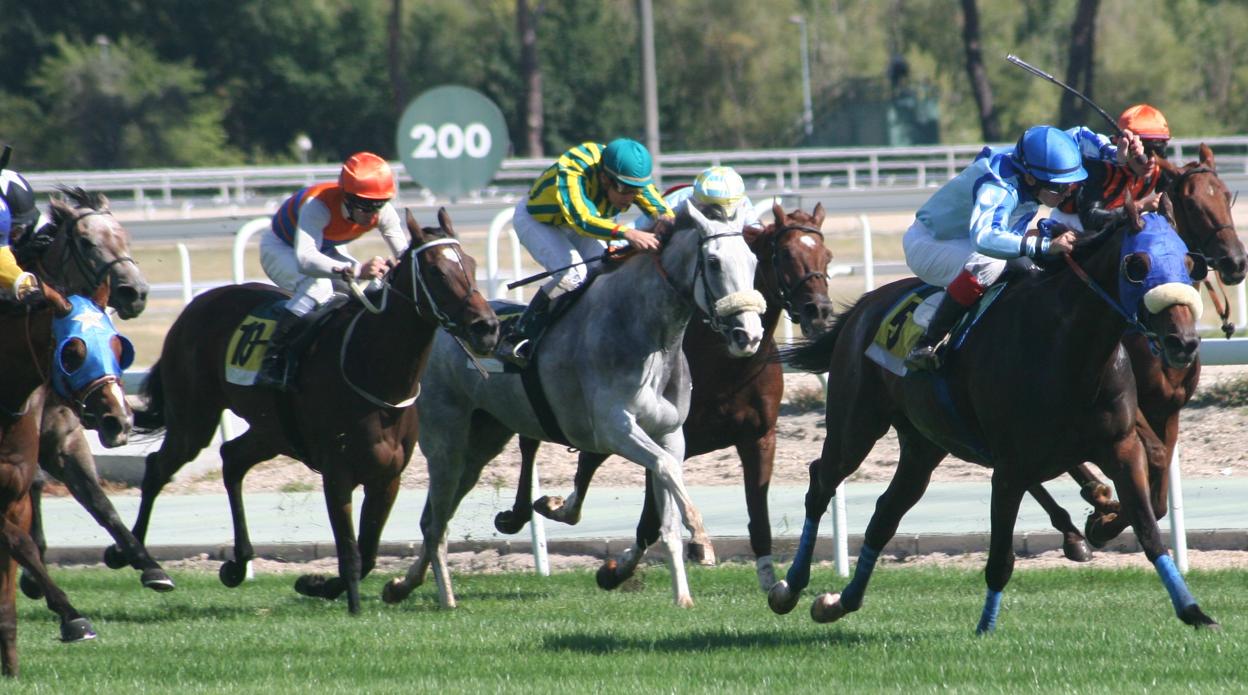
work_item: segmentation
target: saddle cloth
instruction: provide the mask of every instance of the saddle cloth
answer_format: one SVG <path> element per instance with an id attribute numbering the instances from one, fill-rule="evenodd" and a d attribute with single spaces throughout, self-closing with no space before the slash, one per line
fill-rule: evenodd
<path id="1" fill-rule="evenodd" d="M 225 378 L 228 383 L 243 386 L 253 385 L 277 322 L 278 312 L 286 301 L 285 298 L 262 304 L 255 308 L 241 321 L 232 334 L 225 356 Z"/>
<path id="2" fill-rule="evenodd" d="M 904 364 L 906 356 L 922 336 L 945 293 L 937 287 L 924 284 L 904 294 L 886 314 L 865 353 L 867 357 L 880 366 L 899 376 L 905 376 L 908 371 Z M 972 311 L 968 312 L 953 329 L 947 350 L 954 351 L 960 347 L 975 324 L 1006 286 L 1007 282 L 999 282 L 988 289 Z"/>

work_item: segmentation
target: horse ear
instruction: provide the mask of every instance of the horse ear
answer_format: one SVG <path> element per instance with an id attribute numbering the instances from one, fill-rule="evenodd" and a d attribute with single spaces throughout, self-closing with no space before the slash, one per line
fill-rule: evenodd
<path id="1" fill-rule="evenodd" d="M 1168 193 L 1162 193 L 1159 199 L 1159 203 L 1158 208 L 1169 222 L 1172 227 L 1177 226 L 1175 216 L 1173 204 Z"/>
<path id="2" fill-rule="evenodd" d="M 63 318 L 71 313 L 72 307 L 68 299 L 52 286 L 46 283 L 41 283 L 41 288 L 45 298 L 53 308 L 55 315 L 59 318 Z"/>
<path id="3" fill-rule="evenodd" d="M 437 218 L 442 229 L 448 233 L 451 238 L 459 238 L 453 228 L 452 222 L 448 212 L 445 207 L 440 207 L 438 213 Z"/>
<path id="4" fill-rule="evenodd" d="M 1159 156 L 1153 158 L 1162 172 L 1172 177 L 1177 177 L 1179 174 L 1179 166 L 1165 158 Z"/>
<path id="5" fill-rule="evenodd" d="M 1131 222 L 1133 229 L 1137 232 L 1143 229 L 1143 223 L 1138 205 L 1137 205 L 1129 188 L 1124 191 L 1124 205 L 1128 218 Z"/>
<path id="6" fill-rule="evenodd" d="M 1199 148 L 1199 160 L 1202 165 L 1216 171 L 1215 161 L 1213 153 L 1210 147 L 1206 144 L 1202 142 Z"/>
<path id="7" fill-rule="evenodd" d="M 783 208 L 778 201 L 773 199 L 772 210 L 775 222 L 777 226 L 783 225 L 786 216 Z"/>
<path id="8" fill-rule="evenodd" d="M 413 241 L 423 238 L 423 231 L 421 226 L 410 208 L 405 208 L 406 225 L 410 236 Z"/>
<path id="9" fill-rule="evenodd" d="M 686 205 L 685 208 L 690 217 L 697 225 L 701 231 L 705 232 L 708 225 L 708 221 L 704 214 L 700 211 L 696 205 Z"/>
<path id="10" fill-rule="evenodd" d="M 812 212 L 813 224 L 816 228 L 822 229 L 822 225 L 825 219 L 826 212 L 821 202 L 816 204 L 816 205 Z"/>

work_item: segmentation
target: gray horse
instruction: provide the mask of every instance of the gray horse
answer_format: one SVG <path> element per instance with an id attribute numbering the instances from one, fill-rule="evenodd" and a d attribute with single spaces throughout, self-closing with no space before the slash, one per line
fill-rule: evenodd
<path id="1" fill-rule="evenodd" d="M 713 551 L 680 474 L 685 445 L 681 427 L 689 410 L 690 371 L 681 347 L 686 327 L 697 309 L 726 340 L 731 354 L 753 355 L 761 343 L 764 299 L 753 287 L 756 259 L 743 239 L 741 218 L 731 222 L 711 221 L 689 205 L 657 256 L 640 255 L 601 275 L 542 339 L 535 363 L 545 396 L 568 443 L 584 451 L 619 455 L 652 470 L 656 479 L 656 501 L 662 521 L 660 540 L 667 550 L 676 605 L 692 606 L 683 561 L 680 521 L 692 530 L 713 563 Z M 397 604 L 422 583 L 432 563 L 442 607 L 456 606 L 446 561 L 446 528 L 462 497 L 475 485 L 483 468 L 515 434 L 549 440 L 518 374 L 493 374 L 487 380 L 467 362 L 459 345 L 440 331 L 421 382 L 419 444 L 428 463 L 430 486 L 421 521 L 424 536 L 421 555 L 402 578 L 394 578 L 383 590 L 383 600 Z M 636 565 L 645 547 L 633 547 L 619 561 Z"/>

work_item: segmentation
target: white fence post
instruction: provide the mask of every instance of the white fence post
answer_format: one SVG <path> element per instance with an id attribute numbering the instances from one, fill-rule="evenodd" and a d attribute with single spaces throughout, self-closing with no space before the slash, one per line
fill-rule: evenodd
<path id="1" fill-rule="evenodd" d="M 179 254 L 182 285 L 182 300 L 184 305 L 189 304 L 193 297 L 193 290 L 189 252 L 188 248 L 184 243 L 178 242 L 176 246 Z"/>
<path id="2" fill-rule="evenodd" d="M 1175 563 L 1180 573 L 1186 573 L 1189 567 L 1188 562 L 1181 480 L 1180 463 L 1180 447 L 1177 441 L 1174 450 L 1168 471 L 1169 484 L 1168 493 L 1168 499 L 1171 540 Z"/>
<path id="3" fill-rule="evenodd" d="M 863 256 L 864 274 L 864 291 L 869 292 L 875 289 L 874 264 L 872 237 L 871 227 L 868 218 L 865 214 L 860 214 L 859 219 L 862 229 Z"/>
<path id="4" fill-rule="evenodd" d="M 252 235 L 269 227 L 271 220 L 269 216 L 254 219 L 240 227 L 235 236 L 232 255 L 233 259 L 233 283 L 238 284 L 245 282 L 244 271 L 244 260 L 247 242 Z"/>

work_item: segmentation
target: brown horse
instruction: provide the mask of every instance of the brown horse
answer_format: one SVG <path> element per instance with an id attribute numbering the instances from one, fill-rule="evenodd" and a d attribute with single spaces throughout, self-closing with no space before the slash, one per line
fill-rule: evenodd
<path id="1" fill-rule="evenodd" d="M 1205 257 L 1208 267 L 1216 270 L 1222 283 L 1230 286 L 1244 281 L 1248 257 L 1235 229 L 1232 213 L 1232 195 L 1218 175 L 1212 150 L 1203 143 L 1199 149 L 1199 160 L 1180 166 L 1158 158 L 1163 173 L 1160 187 L 1173 203 L 1176 231 L 1194 254 Z M 1152 509 L 1160 520 L 1168 512 L 1168 470 L 1178 438 L 1180 411 L 1196 391 L 1200 373 L 1199 360 L 1188 366 L 1170 366 L 1152 352 L 1144 336 L 1129 333 L 1122 341 L 1129 355 L 1137 385 L 1139 412 L 1136 428 L 1146 446 Z M 1086 540 L 1072 522 L 1068 513 L 1040 486 L 1030 491 L 1049 514 L 1055 528 L 1063 533 L 1065 555 L 1072 560 L 1087 561 L 1092 557 L 1087 543 L 1100 548 L 1121 533 L 1129 524 L 1107 485 L 1086 465 L 1081 465 L 1071 472 L 1087 501 L 1095 506 L 1086 523 Z M 1212 295 L 1212 284 L 1205 282 Z"/>
<path id="2" fill-rule="evenodd" d="M 108 197 L 78 188 L 61 187 L 61 195 L 50 200 L 50 224 L 15 241 L 15 249 L 23 267 L 31 268 L 40 278 L 70 294 L 89 294 L 107 280 L 109 305 L 125 318 L 136 317 L 145 307 L 149 285 L 130 253 L 128 232 L 110 211 Z M 143 586 L 159 591 L 173 590 L 174 583 L 130 532 L 100 485 L 94 459 L 83 428 L 97 430 L 105 447 L 125 445 L 131 420 L 108 416 L 86 420 L 101 407 L 116 408 L 116 403 L 99 404 L 99 397 L 116 400 L 120 392 L 104 386 L 117 380 L 105 378 L 92 390 L 87 409 L 75 404 L 72 394 L 63 396 L 54 390 L 47 396 L 41 431 L 40 464 L 44 471 L 65 484 L 75 498 L 125 551 L 108 553 L 105 561 L 114 569 L 129 564 L 140 571 Z M 31 488 L 33 512 L 32 534 L 42 554 L 47 548 L 41 521 L 41 496 L 45 476 L 38 476 Z M 39 598 L 39 586 L 23 572 L 22 591 L 32 598 Z M 70 348 L 66 357 L 72 359 L 78 347 Z"/>
<path id="3" fill-rule="evenodd" d="M 724 348 L 722 337 L 699 322 L 690 322 L 682 347 L 688 358 L 692 383 L 690 410 L 683 427 L 687 458 L 734 446 L 742 462 L 749 535 L 761 586 L 765 592 L 776 582 L 771 555 L 772 538 L 767 499 L 776 446 L 776 424 L 784 388 L 783 369 L 776 359 L 774 332 L 784 310 L 799 321 L 807 336 L 824 332 L 832 312 L 825 271 L 831 260 L 821 229 L 825 214 L 821 203 L 810 213 L 798 210 L 788 214 L 778 205 L 772 205 L 776 222 L 763 228 L 746 228 L 746 240 L 759 260 L 753 286 L 766 298 L 767 310 L 763 317 L 764 341 L 755 355 L 743 358 L 731 357 Z M 496 515 L 495 526 L 502 533 L 516 533 L 526 525 L 531 508 L 549 518 L 569 524 L 578 523 L 588 487 L 596 470 L 609 456 L 582 451 L 578 459 L 574 493 L 567 499 L 546 496 L 530 504 L 533 461 L 540 442 L 521 436 L 522 468 L 514 506 Z M 647 472 L 647 493 L 635 540 L 642 549 L 654 544 L 659 536 L 660 519 L 653 504 L 652 479 Z M 603 571 L 598 578 L 605 588 L 614 588 L 626 578 L 623 572 Z"/>
<path id="4" fill-rule="evenodd" d="M 860 608 L 875 561 L 895 533 L 902 516 L 923 496 L 932 472 L 948 453 L 993 468 L 990 551 L 985 574 L 988 588 L 978 632 L 995 629 L 1003 590 L 1013 570 L 1013 528 L 1023 495 L 1031 487 L 1091 460 L 1112 476 L 1142 547 L 1162 578 L 1178 617 L 1191 626 L 1217 626 L 1195 602 L 1168 554 L 1151 507 L 1144 447 L 1135 429 L 1137 407 L 1135 379 L 1119 343 L 1129 325 L 1150 334 L 1168 363 L 1179 366 L 1193 364 L 1200 341 L 1194 326 L 1200 301 L 1191 286 L 1194 263 L 1166 218 L 1157 214 L 1140 215 L 1133 202 L 1127 201 L 1128 216 L 1080 242 L 1070 261 L 1080 272 L 1053 271 L 1014 279 L 940 370 L 897 377 L 864 356 L 884 316 L 904 294 L 920 285 L 916 278 L 897 281 L 863 296 L 826 335 L 788 355 L 793 364 L 804 369 L 828 370 L 827 435 L 821 457 L 811 463 L 804 529 L 789 574 L 769 592 L 768 603 L 778 614 L 792 610 L 807 582 L 819 522 L 838 485 L 856 469 L 890 425 L 898 431 L 900 462 L 869 523 L 852 582 L 841 593 L 819 596 L 811 613 L 821 623 L 836 620 Z"/>
<path id="5" fill-rule="evenodd" d="M 288 294 L 265 284 L 227 286 L 204 293 L 190 303 L 170 328 L 160 357 L 142 388 L 148 407 L 135 411 L 138 429 L 165 428 L 162 447 L 148 456 L 134 536 L 144 539 L 156 497 L 175 472 L 208 444 L 225 407 L 249 422 L 249 430 L 220 446 L 224 483 L 230 500 L 235 532 L 234 559 L 223 564 L 219 574 L 224 585 L 237 587 L 244 579 L 246 563 L 255 556 L 247 528 L 241 494 L 242 479 L 253 465 L 281 454 L 296 458 L 320 473 L 339 558 L 339 576 L 304 575 L 295 585 L 301 594 L 332 599 L 347 591 L 349 612 L 359 612 L 359 581 L 373 569 L 381 533 L 417 439 L 417 412 L 412 403 L 434 334 L 441 327 L 480 353 L 489 353 L 498 337 L 498 320 L 476 287 L 474 260 L 463 252 L 445 209 L 439 211 L 440 228 L 421 228 L 409 210 L 406 220 L 413 241 L 387 278 L 377 314 L 354 302 L 335 312 L 307 348 L 294 395 L 226 382 L 226 351 L 234 330 L 253 309 L 286 298 Z M 365 487 L 358 543 L 352 525 L 352 491 L 358 486 Z"/>
<path id="6" fill-rule="evenodd" d="M 38 472 L 39 435 L 52 353 L 52 324 L 54 316 L 67 316 L 71 305 L 52 286 L 45 286 L 45 301 L 40 308 L 0 304 L 0 363 L 5 366 L 0 372 L 0 512 L 3 526 L 0 532 L 0 665 L 7 677 L 18 674 L 16 593 L 17 587 L 17 565 L 21 565 L 41 587 L 48 607 L 60 617 L 61 640 L 68 642 L 92 639 L 96 636 L 91 623 L 72 606 L 64 592 L 53 582 L 42 561 L 39 550 L 29 533 L 31 521 L 30 486 Z M 96 298 L 102 304 L 107 295 L 107 285 Z"/>

